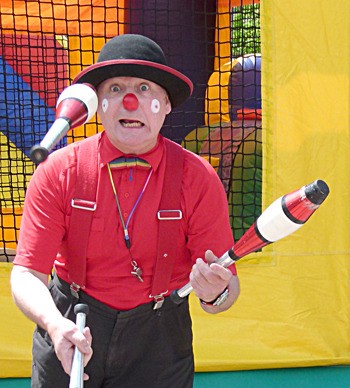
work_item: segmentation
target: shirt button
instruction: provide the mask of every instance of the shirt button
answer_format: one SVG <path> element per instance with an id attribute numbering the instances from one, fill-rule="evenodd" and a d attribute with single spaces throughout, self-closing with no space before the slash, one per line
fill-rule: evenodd
<path id="1" fill-rule="evenodd" d="M 128 193 L 126 193 L 124 194 L 125 198 L 129 198 L 130 194 Z"/>
<path id="2" fill-rule="evenodd" d="M 128 213 L 126 212 L 125 211 L 123 215 L 125 219 L 126 218 L 128 217 Z"/>

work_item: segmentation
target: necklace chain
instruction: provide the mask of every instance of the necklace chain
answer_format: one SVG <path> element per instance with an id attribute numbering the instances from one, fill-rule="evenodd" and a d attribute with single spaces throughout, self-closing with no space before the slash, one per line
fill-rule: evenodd
<path id="1" fill-rule="evenodd" d="M 124 235 L 124 239 L 125 243 L 130 255 L 131 259 L 131 264 L 133 268 L 131 274 L 135 276 L 139 281 L 143 282 L 142 276 L 142 271 L 135 260 L 133 258 L 131 252 L 131 242 L 128 230 L 128 227 L 133 214 L 141 199 L 147 187 L 153 172 L 152 168 L 148 175 L 144 185 L 137 199 L 134 204 L 125 224 L 123 217 L 120 204 L 115 185 L 113 179 L 110 164 L 107 165 L 110 180 L 117 206 L 119 216 L 123 229 Z"/>

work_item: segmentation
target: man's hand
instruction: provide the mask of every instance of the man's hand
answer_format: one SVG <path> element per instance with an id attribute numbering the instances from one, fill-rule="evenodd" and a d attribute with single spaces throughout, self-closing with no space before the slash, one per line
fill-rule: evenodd
<path id="1" fill-rule="evenodd" d="M 54 345 L 56 354 L 62 365 L 65 372 L 70 375 L 75 347 L 76 345 L 84 356 L 84 366 L 86 366 L 92 356 L 93 352 L 91 347 L 92 339 L 89 327 L 85 327 L 82 333 L 79 330 L 75 323 L 63 317 L 60 320 L 48 325 L 47 331 Z M 84 373 L 84 380 L 88 380 L 89 376 Z"/>
<path id="2" fill-rule="evenodd" d="M 205 254 L 205 258 L 206 262 L 199 258 L 193 267 L 190 276 L 190 282 L 196 296 L 202 300 L 208 302 L 215 300 L 228 286 L 230 293 L 229 297 L 222 306 L 202 305 L 203 309 L 210 313 L 214 313 L 226 310 L 235 302 L 239 294 L 239 285 L 237 276 L 234 276 L 230 270 L 214 262 L 219 259 L 214 255 L 212 251 L 208 250 Z"/>
<path id="3" fill-rule="evenodd" d="M 46 330 L 52 340 L 57 356 L 61 362 L 65 372 L 70 375 L 75 345 L 84 355 L 84 365 L 86 365 L 91 358 L 93 353 L 91 347 L 92 337 L 89 329 L 87 328 L 81 333 L 75 323 L 63 317 L 57 308 L 48 289 L 48 275 L 19 265 L 14 265 L 11 274 L 11 283 L 12 293 L 15 303 L 25 315 L 39 326 Z M 88 379 L 88 375 L 84 375 L 84 379 Z"/>

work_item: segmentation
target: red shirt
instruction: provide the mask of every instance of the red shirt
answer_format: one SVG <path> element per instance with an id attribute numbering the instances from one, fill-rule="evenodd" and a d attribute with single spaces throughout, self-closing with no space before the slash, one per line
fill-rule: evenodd
<path id="1" fill-rule="evenodd" d="M 153 171 L 148 184 L 130 220 L 128 227 L 131 243 L 131 255 L 143 272 L 144 283 L 138 281 L 131 273 L 132 269 L 130 253 L 125 244 L 124 234 L 108 172 L 107 164 L 116 158 L 124 155 L 111 144 L 103 131 L 99 136 L 98 162 L 101 169 L 97 195 L 97 207 L 93 218 L 87 254 L 86 293 L 100 301 L 116 309 L 126 310 L 151 301 L 149 297 L 157 252 L 157 235 L 158 227 L 156 214 L 159 209 L 165 169 L 165 147 L 163 138 L 159 136 L 157 144 L 150 152 L 137 156 L 149 162 Z M 66 266 L 67 254 L 66 237 L 71 211 L 71 200 L 74 196 L 76 178 L 77 152 L 80 143 L 74 143 L 51 154 L 49 158 L 37 168 L 28 186 L 21 225 L 20 236 L 15 263 L 49 275 L 53 266 L 59 277 L 69 282 Z M 169 291 L 180 288 L 189 281 L 189 274 L 195 261 L 199 257 L 203 258 L 206 250 L 210 249 L 219 257 L 234 245 L 229 220 L 227 199 L 220 179 L 209 163 L 185 149 L 181 205 L 183 216 L 181 223 L 181 233 L 173 242 L 179 244 L 179 256 L 174 265 Z M 137 166 L 112 169 L 113 180 L 117 191 L 121 210 L 125 223 L 142 189 L 150 171 Z"/>

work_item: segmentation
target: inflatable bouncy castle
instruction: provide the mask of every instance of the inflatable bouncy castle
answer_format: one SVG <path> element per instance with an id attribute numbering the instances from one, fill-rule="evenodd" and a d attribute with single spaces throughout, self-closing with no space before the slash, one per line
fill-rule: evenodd
<path id="1" fill-rule="evenodd" d="M 236 240 L 274 200 L 317 179 L 324 179 L 330 187 L 330 196 L 307 224 L 292 235 L 242 259 L 237 264 L 241 285 L 241 295 L 234 307 L 225 313 L 214 316 L 205 314 L 194 297 L 190 297 L 193 322 L 196 372 L 258 370 L 350 364 L 349 305 L 349 184 L 349 39 L 350 17 L 347 0 L 312 2 L 301 0 L 270 1 L 244 0 L 215 0 L 202 2 L 193 0 L 153 1 L 101 0 L 0 0 L 0 157 L 1 163 L 0 186 L 0 308 L 2 312 L 0 323 L 0 377 L 29 377 L 31 372 L 31 342 L 33 326 L 14 306 L 9 290 L 9 277 L 20 231 L 21 212 L 27 184 L 35 168 L 27 153 L 31 146 L 40 141 L 54 119 L 56 99 L 79 71 L 93 62 L 107 38 L 127 32 L 142 33 L 161 43 L 170 63 L 191 78 L 196 90 L 187 102 L 174 110 L 161 133 L 209 160 L 216 169 L 226 190 L 233 231 Z M 89 123 L 70 131 L 58 148 L 102 130 L 95 116 Z"/>

